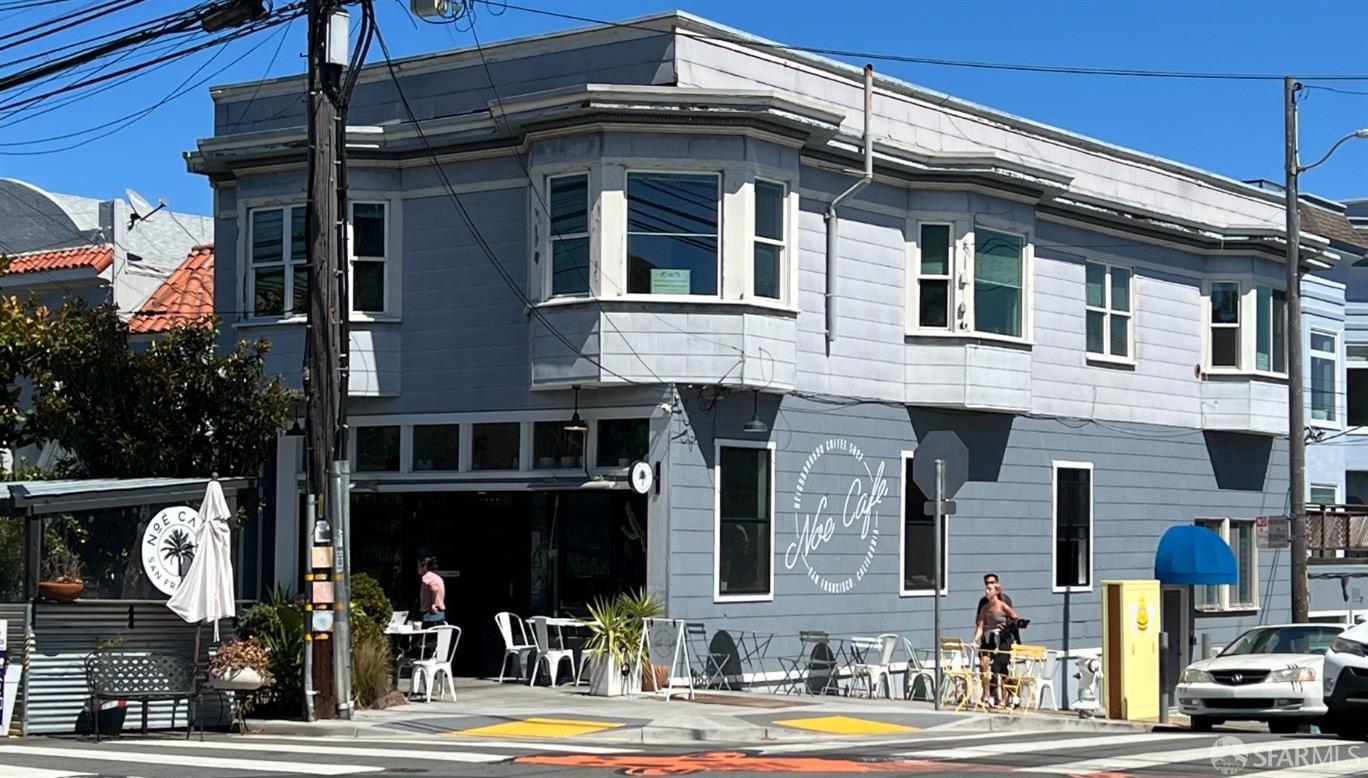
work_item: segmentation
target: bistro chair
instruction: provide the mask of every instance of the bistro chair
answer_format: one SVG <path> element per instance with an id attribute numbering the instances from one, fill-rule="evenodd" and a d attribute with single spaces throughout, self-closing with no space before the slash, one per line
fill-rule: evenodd
<path id="1" fill-rule="evenodd" d="M 724 671 L 728 658 L 727 653 L 713 652 L 708 642 L 705 624 L 701 622 L 687 622 L 685 626 L 685 638 L 690 645 L 689 652 L 694 660 L 690 669 L 695 683 L 706 688 L 712 688 L 714 684 L 731 691 L 729 680 Z"/>
<path id="2" fill-rule="evenodd" d="M 1059 710 L 1059 704 L 1054 684 L 1054 677 L 1060 662 L 1059 652 L 1054 650 L 1047 650 L 1037 679 L 1038 693 L 1034 702 L 1037 711 L 1043 704 L 1046 691 L 1048 690 L 1051 702 L 1051 709 Z"/>
<path id="3" fill-rule="evenodd" d="M 1039 689 L 1038 682 L 1042 663 L 1046 660 L 1047 652 L 1045 646 L 1028 644 L 1015 644 L 1010 650 L 1009 674 L 1000 679 L 1002 697 L 1015 697 L 1022 711 L 1027 712 L 1038 706 Z"/>
<path id="4" fill-rule="evenodd" d="M 936 693 L 935 672 L 933 667 L 929 667 L 922 663 L 919 650 L 914 647 L 910 640 L 903 637 L 902 641 L 907 658 L 904 685 L 904 699 L 914 701 L 917 681 L 925 681 L 926 699 L 933 701 Z"/>
<path id="5" fill-rule="evenodd" d="M 518 678 L 521 679 L 523 671 L 522 655 L 537 652 L 537 645 L 529 639 L 527 627 L 522 618 L 510 612 L 499 612 L 493 617 L 504 644 L 504 653 L 497 682 L 502 683 L 509 659 L 513 659 L 517 662 Z"/>
<path id="6" fill-rule="evenodd" d="M 797 655 L 778 658 L 784 673 L 781 691 L 807 692 L 824 694 L 831 689 L 838 689 L 838 664 L 835 652 L 831 647 L 829 633 L 817 630 L 799 630 L 800 651 Z M 821 688 L 813 692 L 813 681 L 818 677 L 822 678 Z"/>
<path id="7" fill-rule="evenodd" d="M 425 702 L 431 702 L 433 686 L 440 684 L 443 677 L 453 702 L 457 699 L 453 677 L 452 661 L 458 647 L 461 635 L 461 628 L 453 625 L 443 625 L 427 629 L 425 633 L 434 636 L 432 654 L 421 658 L 413 663 L 412 694 L 417 695 L 422 686 L 426 695 Z M 424 648 L 429 643 L 425 639 Z M 441 700 L 441 690 L 437 696 Z"/>
<path id="8" fill-rule="evenodd" d="M 562 662 L 569 662 L 573 680 L 576 669 L 573 650 L 565 648 L 563 636 L 557 632 L 559 647 L 551 647 L 551 633 L 545 616 L 532 617 L 532 635 L 535 646 L 536 654 L 529 680 L 529 686 L 534 686 L 542 666 L 546 667 L 550 685 L 555 687 L 559 668 Z"/>
<path id="9" fill-rule="evenodd" d="M 981 707 L 981 702 L 978 698 L 981 688 L 980 674 L 969 648 L 961 638 L 941 638 L 938 650 L 938 663 L 942 670 L 942 686 L 939 691 L 943 706 L 953 706 L 957 711 L 971 705 Z"/>

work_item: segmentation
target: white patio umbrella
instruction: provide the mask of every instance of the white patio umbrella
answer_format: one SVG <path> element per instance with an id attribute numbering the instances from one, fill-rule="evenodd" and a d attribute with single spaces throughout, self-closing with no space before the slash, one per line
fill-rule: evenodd
<path id="1" fill-rule="evenodd" d="M 184 577 L 168 602 L 168 607 L 185 621 L 200 624 L 207 622 L 214 624 L 214 641 L 219 641 L 219 619 L 235 617 L 234 581 L 230 545 L 229 509 L 220 483 L 215 477 L 208 483 L 204 499 L 198 513 L 194 556 Z M 196 628 L 196 656 L 198 656 L 198 642 L 199 632 Z"/>

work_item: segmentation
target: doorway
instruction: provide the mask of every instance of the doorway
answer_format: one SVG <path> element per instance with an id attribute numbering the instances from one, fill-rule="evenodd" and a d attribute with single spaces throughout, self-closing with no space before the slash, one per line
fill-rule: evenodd
<path id="1" fill-rule="evenodd" d="M 1162 604 L 1161 626 L 1168 639 L 1167 647 L 1161 646 L 1161 676 L 1163 680 L 1162 692 L 1168 695 L 1169 705 L 1176 704 L 1175 693 L 1182 670 L 1190 663 L 1192 632 L 1192 615 L 1190 598 L 1191 586 L 1164 585 L 1161 592 Z"/>

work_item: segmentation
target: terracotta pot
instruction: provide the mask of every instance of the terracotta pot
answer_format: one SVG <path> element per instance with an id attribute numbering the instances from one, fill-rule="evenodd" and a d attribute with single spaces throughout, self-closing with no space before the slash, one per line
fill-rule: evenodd
<path id="1" fill-rule="evenodd" d="M 668 684 L 670 667 L 666 665 L 642 665 L 642 691 L 658 691 L 666 688 Z"/>
<path id="2" fill-rule="evenodd" d="M 38 593 L 40 598 L 47 600 L 59 602 L 74 602 L 84 590 L 84 581 L 69 582 L 41 581 L 38 585 Z"/>
<path id="3" fill-rule="evenodd" d="M 213 688 L 221 690 L 246 691 L 253 691 L 260 688 L 263 684 L 264 680 L 261 674 L 253 668 L 241 668 L 230 672 L 220 677 L 211 677 L 210 682 Z"/>

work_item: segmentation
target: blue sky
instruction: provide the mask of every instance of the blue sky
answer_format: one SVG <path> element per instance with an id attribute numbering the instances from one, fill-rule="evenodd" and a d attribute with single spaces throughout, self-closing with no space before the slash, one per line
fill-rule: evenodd
<path id="1" fill-rule="evenodd" d="M 784 43 L 949 59 L 1076 66 L 1262 73 L 1368 73 L 1368 64 L 1348 31 L 1368 29 L 1368 3 L 1302 2 L 1290 18 L 1287 5 L 1269 0 L 1188 2 L 930 2 L 870 0 L 836 4 L 766 0 L 698 0 L 677 7 Z M 1239 178 L 1282 179 L 1281 83 L 1122 78 L 1022 73 L 876 62 L 879 71 L 1009 112 Z M 207 53 L 162 69 L 140 80 L 0 130 L 0 176 L 22 178 L 52 191 L 108 198 L 131 186 L 153 201 L 163 196 L 175 210 L 208 213 L 212 197 L 206 181 L 186 173 L 181 154 L 212 130 L 208 84 L 165 105 L 121 131 L 60 153 L 28 154 L 92 138 L 16 145 L 94 126 L 158 102 L 209 57 Z M 1303 159 L 1314 159 L 1338 137 L 1368 124 L 1368 81 L 1314 83 L 1367 93 L 1355 96 L 1316 88 L 1302 105 Z M 304 30 L 298 22 L 282 37 L 237 42 L 201 72 L 207 76 L 259 43 L 260 47 L 214 77 L 211 83 L 229 83 L 300 71 Z M 470 33 L 412 22 L 400 0 L 376 0 L 382 30 L 398 56 L 470 45 Z M 1368 140 L 1347 145 L 1327 165 L 1304 176 L 1303 189 L 1335 199 L 1368 195 Z M 476 23 L 482 42 L 581 25 L 510 8 L 498 16 L 481 7 Z M 603 19 L 623 19 L 672 7 L 667 3 L 608 0 L 520 0 L 523 5 Z M 106 30 L 188 6 L 190 1 L 152 1 L 105 20 Z M 0 34 L 53 15 L 53 7 L 0 15 Z M 1294 34 L 1290 47 L 1281 46 L 1289 27 Z"/>

